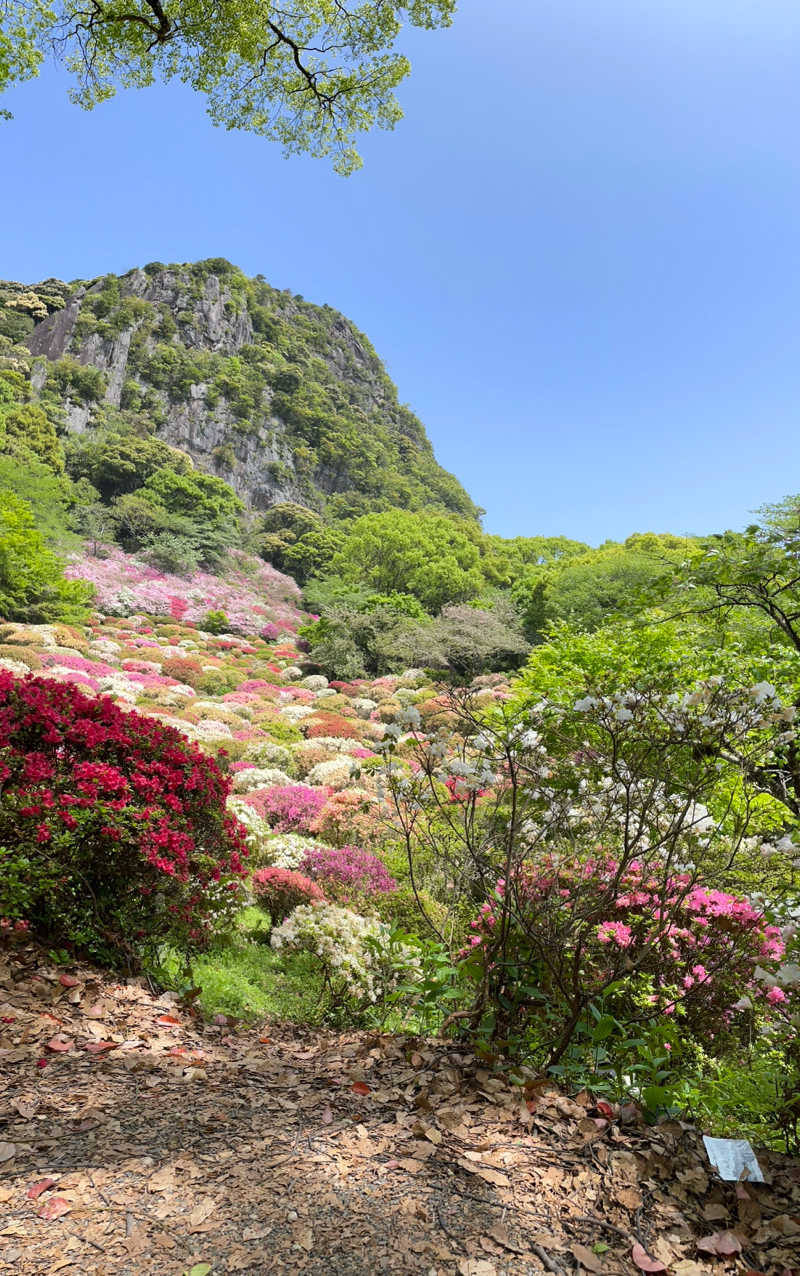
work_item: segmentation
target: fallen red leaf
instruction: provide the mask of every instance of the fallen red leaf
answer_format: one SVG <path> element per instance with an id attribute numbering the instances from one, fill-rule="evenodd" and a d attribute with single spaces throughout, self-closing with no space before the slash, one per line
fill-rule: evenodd
<path id="1" fill-rule="evenodd" d="M 46 1178 L 32 1184 L 28 1189 L 26 1195 L 28 1199 L 35 1200 L 44 1192 L 55 1186 L 55 1181 L 51 1178 Z"/>
<path id="2" fill-rule="evenodd" d="M 611 1106 L 607 1101 L 599 1100 L 595 1105 L 598 1112 L 603 1116 L 609 1119 L 613 1118 L 613 1110 Z"/>
<path id="3" fill-rule="evenodd" d="M 110 1041 L 94 1041 L 86 1043 L 85 1048 L 88 1052 L 95 1054 L 102 1054 L 117 1047 L 118 1043 Z"/>
<path id="4" fill-rule="evenodd" d="M 370 1093 L 370 1088 L 365 1082 L 358 1081 L 353 1084 L 351 1088 L 352 1092 L 359 1095 L 366 1095 Z"/>
<path id="5" fill-rule="evenodd" d="M 64 973 L 59 976 L 59 983 L 66 988 L 72 988 L 78 986 L 80 982 L 80 980 L 74 976 Z"/>
<path id="6" fill-rule="evenodd" d="M 36 1067 L 42 1069 L 48 1066 L 49 1061 L 45 1058 L 38 1058 Z"/>
<path id="7" fill-rule="evenodd" d="M 46 1043 L 46 1048 L 54 1052 L 68 1052 L 74 1048 L 74 1041 L 60 1037 L 55 1037 Z"/>
<path id="8" fill-rule="evenodd" d="M 15 1016 L 3 1016 L 0 1020 L 0 1022 L 6 1023 L 6 1024 L 15 1022 Z"/>
<path id="9" fill-rule="evenodd" d="M 696 1243 L 698 1250 L 720 1256 L 729 1256 L 742 1251 L 742 1242 L 733 1231 L 725 1230 L 713 1233 L 699 1239 Z"/>
<path id="10" fill-rule="evenodd" d="M 179 1018 L 168 1014 L 164 1014 L 156 1019 L 156 1026 L 180 1026 L 181 1022 Z"/>
<path id="11" fill-rule="evenodd" d="M 271 1037 L 259 1037 L 259 1042 L 262 1044 L 271 1044 Z"/>
<path id="12" fill-rule="evenodd" d="M 640 1244 L 637 1242 L 633 1244 L 631 1255 L 633 1261 L 640 1270 L 650 1273 L 664 1272 L 667 1270 L 665 1265 L 657 1259 L 652 1258 Z"/>
<path id="13" fill-rule="evenodd" d="M 71 1204 L 63 1197 L 54 1196 L 44 1203 L 37 1212 L 38 1217 L 48 1220 L 53 1220 L 65 1214 L 71 1210 Z"/>

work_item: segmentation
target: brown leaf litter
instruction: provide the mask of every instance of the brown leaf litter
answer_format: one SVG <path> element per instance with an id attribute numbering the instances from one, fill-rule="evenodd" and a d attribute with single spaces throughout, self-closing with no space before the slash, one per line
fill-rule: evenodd
<path id="1" fill-rule="evenodd" d="M 800 1163 L 773 1153 L 760 1153 L 765 1185 L 724 1183 L 709 1166 L 698 1130 L 676 1121 L 648 1128 L 631 1104 L 619 1113 L 583 1094 L 571 1099 L 539 1083 L 521 1089 L 452 1043 L 365 1033 L 339 1034 L 274 1024 L 266 1031 L 203 1023 L 169 994 L 156 998 L 141 980 L 118 982 L 86 965 L 61 972 L 31 945 L 0 952 L 0 1271 L 23 1276 L 183 1276 L 189 1272 L 348 1276 L 379 1272 L 431 1276 L 509 1276 L 667 1272 L 671 1276 L 800 1275 Z"/>

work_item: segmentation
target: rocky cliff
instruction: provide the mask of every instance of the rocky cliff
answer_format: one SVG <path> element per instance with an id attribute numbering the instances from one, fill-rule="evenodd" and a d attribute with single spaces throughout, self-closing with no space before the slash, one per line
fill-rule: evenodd
<path id="1" fill-rule="evenodd" d="M 477 511 L 459 482 L 437 464 L 421 422 L 398 402 L 396 390 L 366 337 L 338 312 L 272 287 L 261 277 L 249 279 L 223 258 L 186 265 L 151 264 L 126 274 L 67 284 L 53 279 L 32 286 L 0 282 L 0 355 L 30 379 L 32 396 L 59 407 L 63 429 L 153 433 L 191 456 L 196 466 L 227 481 L 250 509 L 259 510 L 279 502 L 295 501 L 340 517 L 386 507 L 437 508 L 473 517 Z"/>

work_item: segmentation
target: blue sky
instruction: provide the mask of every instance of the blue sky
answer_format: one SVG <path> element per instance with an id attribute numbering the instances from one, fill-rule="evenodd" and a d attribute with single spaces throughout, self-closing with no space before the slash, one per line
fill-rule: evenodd
<path id="1" fill-rule="evenodd" d="M 5 98 L 17 118 L 0 128 L 4 196 L 0 203 L 0 276 L 33 282 L 47 276 L 88 277 L 145 263 L 224 255 L 252 274 L 342 310 L 369 335 L 406 400 L 424 421 L 439 457 L 486 510 L 486 529 L 503 534 L 565 534 L 595 543 L 639 530 L 702 532 L 746 524 L 754 507 L 800 489 L 800 10 L 791 0 L 462 0 L 452 29 L 403 38 L 415 68 L 401 93 L 406 117 L 394 133 L 375 133 L 364 143 L 365 170 L 350 179 L 337 178 L 323 160 L 289 159 L 261 140 L 212 128 L 199 98 L 178 86 L 127 93 L 87 114 L 67 103 L 64 81 L 53 68 Z"/>

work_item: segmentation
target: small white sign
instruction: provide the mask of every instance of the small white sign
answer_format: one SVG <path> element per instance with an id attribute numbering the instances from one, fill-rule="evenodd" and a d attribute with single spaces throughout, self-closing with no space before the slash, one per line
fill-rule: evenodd
<path id="1" fill-rule="evenodd" d="M 765 1182 L 763 1175 L 752 1148 L 747 1140 L 738 1140 L 713 1138 L 704 1135 L 703 1139 L 710 1162 L 716 1169 L 723 1180 L 732 1181 Z"/>

